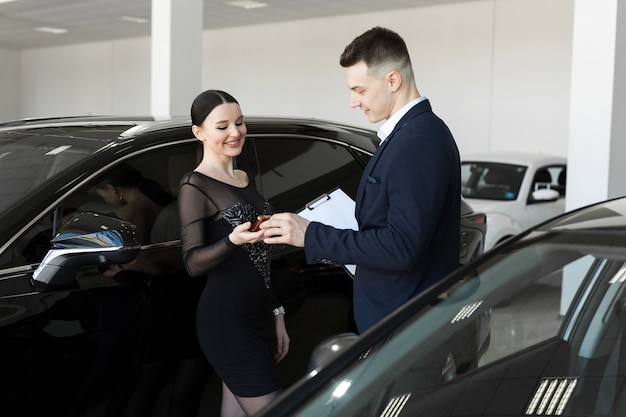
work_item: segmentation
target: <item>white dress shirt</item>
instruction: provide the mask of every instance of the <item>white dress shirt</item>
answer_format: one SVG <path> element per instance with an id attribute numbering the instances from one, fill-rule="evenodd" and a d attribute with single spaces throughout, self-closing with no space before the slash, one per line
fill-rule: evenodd
<path id="1" fill-rule="evenodd" d="M 400 120 L 412 107 L 425 100 L 426 100 L 426 97 L 420 97 L 408 103 L 390 117 L 378 130 L 377 135 L 381 140 L 380 145 L 389 136 L 397 124 Z"/>

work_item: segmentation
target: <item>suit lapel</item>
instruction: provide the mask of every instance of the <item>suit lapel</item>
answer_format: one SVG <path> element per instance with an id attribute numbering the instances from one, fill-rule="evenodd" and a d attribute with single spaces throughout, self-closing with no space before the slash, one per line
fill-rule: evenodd
<path id="1" fill-rule="evenodd" d="M 355 213 L 357 220 L 359 219 L 363 201 L 365 187 L 375 168 L 382 154 L 386 147 L 391 141 L 396 133 L 409 123 L 408 122 L 423 112 L 427 112 L 432 110 L 429 102 L 427 99 L 420 102 L 408 111 L 400 120 L 396 125 L 390 134 L 383 142 L 372 157 L 366 167 L 360 181 L 359 187 L 357 191 L 356 204 L 356 211 Z"/>
<path id="2" fill-rule="evenodd" d="M 362 201 L 364 194 L 365 187 L 376 165 L 393 134 L 393 131 L 390 136 L 386 138 L 376 151 L 368 163 L 362 175 L 357 193 L 356 202 L 356 212 L 355 214 L 358 221 L 360 212 L 362 205 Z"/>

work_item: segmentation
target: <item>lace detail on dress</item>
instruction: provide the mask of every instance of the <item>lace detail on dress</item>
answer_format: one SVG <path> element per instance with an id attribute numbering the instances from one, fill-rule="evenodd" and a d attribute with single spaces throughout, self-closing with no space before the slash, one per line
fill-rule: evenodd
<path id="1" fill-rule="evenodd" d="M 265 214 L 270 215 L 274 213 L 273 208 L 269 202 L 265 201 L 264 207 L 262 213 L 258 213 L 254 207 L 250 204 L 243 204 L 239 202 L 230 208 L 224 210 L 223 217 L 233 228 L 241 224 L 249 221 L 253 223 L 258 214 Z M 242 247 L 247 252 L 250 259 L 263 278 L 265 283 L 266 288 L 270 289 L 270 248 L 265 242 L 260 241 L 253 244 L 243 244 Z"/>

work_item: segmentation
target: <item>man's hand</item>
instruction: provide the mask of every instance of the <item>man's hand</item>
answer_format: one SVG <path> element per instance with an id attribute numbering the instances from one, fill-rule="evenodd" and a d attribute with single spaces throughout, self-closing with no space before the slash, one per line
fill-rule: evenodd
<path id="1" fill-rule="evenodd" d="M 264 242 L 268 244 L 286 244 L 297 247 L 304 247 L 304 238 L 310 221 L 302 217 L 292 213 L 279 213 L 274 215 L 269 219 L 261 224 L 260 229 L 264 231 Z"/>

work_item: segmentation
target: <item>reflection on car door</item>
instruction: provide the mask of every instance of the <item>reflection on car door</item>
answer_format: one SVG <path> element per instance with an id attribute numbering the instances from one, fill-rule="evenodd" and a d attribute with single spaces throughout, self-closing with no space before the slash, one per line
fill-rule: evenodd
<path id="1" fill-rule="evenodd" d="M 247 171 L 254 180 L 259 190 L 277 211 L 297 211 L 322 194 L 340 186 L 354 200 L 364 165 L 371 156 L 361 153 L 355 154 L 345 146 L 317 138 L 292 136 L 258 137 L 249 134 L 246 141 L 247 150 L 237 160 L 238 166 Z M 288 313 L 288 330 L 293 343 L 298 345 L 278 366 L 286 384 L 294 382 L 307 372 L 308 359 L 316 345 L 332 335 L 355 330 L 352 308 L 352 280 L 341 267 L 327 264 L 307 264 L 303 250 L 284 245 L 272 247 L 272 279 L 275 291 Z"/>
<path id="2" fill-rule="evenodd" d="M 330 142 L 308 138 L 282 137 L 280 138 L 260 138 L 253 140 L 260 166 L 257 172 L 259 183 L 259 189 L 278 211 L 292 211 L 300 209 L 306 204 L 320 195 L 340 186 L 354 200 L 364 166 L 352 153 L 347 147 Z"/>
<path id="3" fill-rule="evenodd" d="M 153 407 L 157 398 L 145 398 L 145 393 L 160 393 L 154 386 L 167 384 L 170 370 L 182 361 L 193 364 L 194 374 L 187 374 L 188 381 L 204 386 L 212 371 L 199 350 L 195 334 L 195 297 L 199 296 L 203 283 L 201 279 L 189 279 L 182 268 L 178 238 L 178 225 L 175 200 L 163 208 L 152 226 L 150 243 L 140 256 L 143 260 L 136 265 L 126 265 L 121 270 L 114 265 L 92 265 L 80 269 L 71 284 L 37 293 L 30 285 L 32 272 L 50 247 L 50 239 L 75 212 L 88 211 L 115 216 L 115 208 L 107 204 L 97 192 L 94 179 L 76 189 L 14 242 L 0 259 L 5 275 L 0 277 L 4 297 L 0 303 L 0 367 L 13 378 L 4 378 L 0 388 L 0 399 L 5 395 L 9 404 L 23 403 L 23 409 L 6 411 L 11 415 L 36 416 L 79 415 L 99 409 L 106 409 L 117 414 L 125 409 L 133 415 L 143 414 L 143 407 Z M 196 166 L 196 141 L 146 151 L 141 154 L 119 162 L 130 165 L 175 196 L 181 176 Z M 190 396 L 201 394 L 202 390 L 190 390 L 184 401 L 194 401 Z M 20 328 L 10 326 L 12 321 L 21 321 Z M 29 401 L 29 396 L 37 394 L 37 401 Z M 111 164 L 104 172 L 115 167 Z"/>

